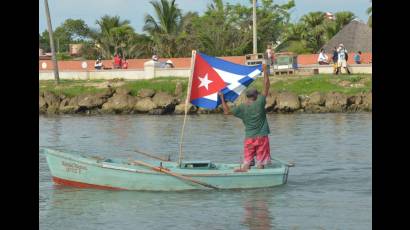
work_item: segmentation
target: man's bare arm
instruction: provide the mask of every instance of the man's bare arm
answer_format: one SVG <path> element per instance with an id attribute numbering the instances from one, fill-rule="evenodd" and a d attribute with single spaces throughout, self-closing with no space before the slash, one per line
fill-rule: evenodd
<path id="1" fill-rule="evenodd" d="M 224 97 L 223 93 L 219 92 L 218 94 L 220 97 L 222 104 L 222 105 L 224 112 L 225 115 L 229 115 L 230 114 L 230 110 L 228 105 L 226 103 L 224 99 Z"/>
<path id="2" fill-rule="evenodd" d="M 267 68 L 266 64 L 261 65 L 263 66 L 264 81 L 264 85 L 263 94 L 266 98 L 267 97 L 269 93 L 270 83 L 269 77 L 267 73 Z"/>

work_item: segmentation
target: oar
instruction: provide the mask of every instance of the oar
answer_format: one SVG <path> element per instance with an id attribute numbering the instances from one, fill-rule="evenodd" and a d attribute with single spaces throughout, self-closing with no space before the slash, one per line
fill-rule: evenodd
<path id="1" fill-rule="evenodd" d="M 149 168 L 155 171 L 170 175 L 186 181 L 189 181 L 196 184 L 202 185 L 202 186 L 214 189 L 219 189 L 219 188 L 209 184 L 194 179 L 190 177 L 184 176 L 180 174 L 168 171 L 165 169 L 161 167 L 154 166 L 148 163 L 141 161 L 136 160 L 132 161 L 134 164 L 144 166 Z"/>
<path id="2" fill-rule="evenodd" d="M 295 164 L 291 162 L 287 162 L 275 157 L 273 157 L 271 156 L 272 159 L 277 161 L 287 166 L 288 167 L 294 167 L 295 165 Z"/>
<path id="3" fill-rule="evenodd" d="M 170 161 L 170 156 L 168 156 L 168 159 L 156 156 L 153 155 L 144 151 L 143 151 L 136 149 L 135 152 L 139 153 L 145 156 L 150 157 L 154 159 L 155 159 L 168 162 Z"/>

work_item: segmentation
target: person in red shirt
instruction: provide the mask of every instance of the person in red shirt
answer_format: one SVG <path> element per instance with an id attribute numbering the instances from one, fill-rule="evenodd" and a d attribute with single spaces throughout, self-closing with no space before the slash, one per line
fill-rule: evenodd
<path id="1" fill-rule="evenodd" d="M 126 59 L 124 57 L 122 60 L 122 67 L 123 69 L 127 69 L 128 67 L 128 63 Z"/>
<path id="2" fill-rule="evenodd" d="M 121 60 L 118 54 L 115 54 L 114 57 L 114 68 L 117 69 L 121 68 Z"/>

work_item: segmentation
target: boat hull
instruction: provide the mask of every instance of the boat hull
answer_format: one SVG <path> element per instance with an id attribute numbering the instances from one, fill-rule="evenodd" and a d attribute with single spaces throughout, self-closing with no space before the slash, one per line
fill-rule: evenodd
<path id="1" fill-rule="evenodd" d="M 64 185 L 83 188 L 89 188 L 115 190 L 137 190 L 160 191 L 174 191 L 204 189 L 210 189 L 200 185 L 175 177 L 158 172 L 142 166 L 130 165 L 123 162 L 106 162 L 74 154 L 67 153 L 49 149 L 44 150 L 48 164 L 54 183 Z M 271 187 L 285 184 L 287 179 L 288 168 L 284 166 L 274 168 L 260 169 L 252 169 L 247 172 L 233 172 L 235 165 L 227 164 L 219 164 L 218 169 L 184 169 L 178 168 L 174 162 L 163 162 L 164 167 L 168 168 L 173 172 L 187 176 L 199 181 L 207 183 L 222 189 L 241 189 Z M 161 162 L 152 162 L 158 166 Z"/>

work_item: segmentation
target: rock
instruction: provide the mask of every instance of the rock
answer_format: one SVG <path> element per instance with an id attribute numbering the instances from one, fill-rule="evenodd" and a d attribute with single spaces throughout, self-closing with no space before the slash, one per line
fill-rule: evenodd
<path id="1" fill-rule="evenodd" d="M 166 93 L 162 92 L 159 92 L 155 94 L 155 95 L 152 99 L 156 106 L 156 108 L 162 108 L 166 110 L 166 112 L 171 112 L 174 110 L 175 106 L 177 103 L 178 102 L 177 99 L 170 95 Z"/>
<path id="2" fill-rule="evenodd" d="M 50 92 L 44 92 L 44 100 L 47 105 L 47 111 L 45 111 L 49 114 L 53 114 L 58 113 L 60 104 L 60 97 Z"/>
<path id="3" fill-rule="evenodd" d="M 78 98 L 78 106 L 79 106 L 81 110 L 88 110 L 97 108 L 101 108 L 104 103 L 107 102 L 107 97 L 108 99 L 109 94 L 105 93 L 98 93 L 100 94 L 96 94 L 90 95 L 91 94 L 85 95 L 80 95 Z"/>
<path id="4" fill-rule="evenodd" d="M 279 94 L 276 101 L 277 101 L 277 103 L 275 107 L 275 110 L 277 110 L 281 112 L 292 112 L 301 108 L 300 102 L 298 97 L 296 94 L 289 92 L 284 92 Z"/>
<path id="5" fill-rule="evenodd" d="M 50 92 L 46 92 L 48 91 L 44 92 L 44 99 L 47 105 L 47 107 L 57 107 L 58 109 L 60 102 L 60 97 Z"/>
<path id="6" fill-rule="evenodd" d="M 322 93 L 318 92 L 314 92 L 308 96 L 307 105 L 315 105 L 324 106 L 325 104 L 325 95 Z"/>
<path id="7" fill-rule="evenodd" d="M 144 98 L 147 97 L 153 97 L 155 94 L 155 90 L 151 89 L 143 89 L 139 90 L 137 95 L 140 97 Z"/>
<path id="8" fill-rule="evenodd" d="M 59 109 L 60 113 L 66 114 L 70 114 L 75 113 L 79 110 L 80 107 L 78 105 L 78 97 L 73 97 L 75 98 L 66 98 L 61 101 Z"/>
<path id="9" fill-rule="evenodd" d="M 347 96 L 343 94 L 336 92 L 332 92 L 325 95 L 325 106 L 329 111 L 330 112 L 341 112 L 346 111 L 347 105 Z"/>
<path id="10" fill-rule="evenodd" d="M 244 92 L 234 101 L 234 105 L 237 106 L 246 102 L 247 98 L 246 97 L 246 92 Z"/>
<path id="11" fill-rule="evenodd" d="M 184 114 L 185 112 L 185 103 L 181 103 L 183 104 L 179 104 L 175 106 L 174 114 Z M 190 102 L 188 105 L 188 113 L 191 114 L 196 112 L 197 111 L 197 107 L 193 105 Z"/>
<path id="12" fill-rule="evenodd" d="M 267 112 L 269 112 L 273 111 L 277 103 L 277 98 L 279 94 L 278 92 L 274 91 L 272 92 L 270 92 L 268 96 L 266 98 L 266 103 L 265 108 Z"/>
<path id="13" fill-rule="evenodd" d="M 166 110 L 162 108 L 155 108 L 157 109 L 153 109 L 148 112 L 149 115 L 161 115 L 166 114 Z"/>
<path id="14" fill-rule="evenodd" d="M 350 87 L 357 88 L 363 88 L 366 86 L 364 84 L 358 83 L 354 83 L 356 84 L 351 84 Z"/>
<path id="15" fill-rule="evenodd" d="M 348 87 L 352 84 L 348 81 L 344 80 L 340 82 L 339 81 L 338 85 L 344 87 Z"/>
<path id="16" fill-rule="evenodd" d="M 137 102 L 137 97 L 132 96 L 127 94 L 122 94 L 124 93 L 118 94 L 116 93 L 113 97 L 109 98 L 106 103 L 104 103 L 102 107 L 102 111 L 105 112 L 112 113 L 110 112 L 121 113 L 128 113 L 133 111 L 135 106 Z"/>
<path id="17" fill-rule="evenodd" d="M 372 111 L 372 92 L 370 92 L 366 94 L 362 97 L 363 102 L 362 102 L 364 106 L 366 111 Z"/>
<path id="18" fill-rule="evenodd" d="M 176 84 L 175 93 L 174 92 L 175 96 L 179 97 L 182 96 L 183 92 L 183 87 L 182 83 L 178 81 Z"/>
<path id="19" fill-rule="evenodd" d="M 139 112 L 148 112 L 153 109 L 156 108 L 156 104 L 148 97 L 149 98 L 144 98 L 140 100 L 138 100 L 134 107 L 135 110 Z"/>
<path id="20" fill-rule="evenodd" d="M 39 112 L 41 113 L 45 113 L 47 110 L 47 104 L 43 96 L 41 94 L 39 97 Z"/>
<path id="21" fill-rule="evenodd" d="M 129 89 L 123 88 L 117 88 L 115 91 L 115 95 L 129 95 L 131 91 Z"/>

